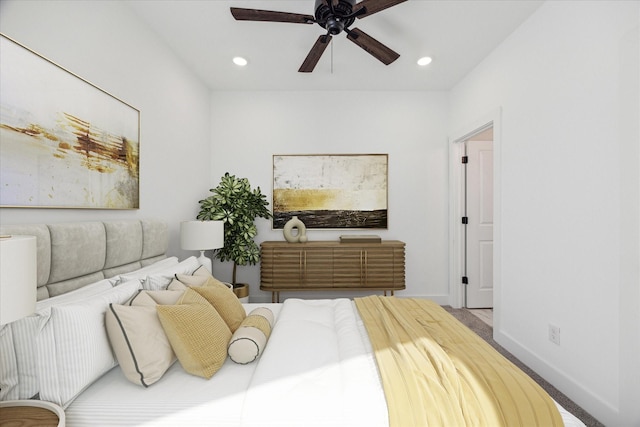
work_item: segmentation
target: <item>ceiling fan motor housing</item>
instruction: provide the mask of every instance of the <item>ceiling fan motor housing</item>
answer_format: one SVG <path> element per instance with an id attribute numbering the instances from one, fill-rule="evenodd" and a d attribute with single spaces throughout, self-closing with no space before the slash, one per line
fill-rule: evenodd
<path id="1" fill-rule="evenodd" d="M 334 35 L 341 33 L 344 29 L 349 27 L 354 21 L 356 17 L 350 16 L 356 1 L 357 0 L 339 0 L 336 5 L 334 1 L 333 8 L 327 3 L 334 0 L 316 0 L 315 5 L 315 17 L 318 24 L 327 30 L 329 34 Z"/>

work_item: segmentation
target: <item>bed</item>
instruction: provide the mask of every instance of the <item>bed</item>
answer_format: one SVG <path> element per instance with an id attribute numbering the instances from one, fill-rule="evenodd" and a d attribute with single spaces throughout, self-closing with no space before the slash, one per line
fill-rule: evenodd
<path id="1" fill-rule="evenodd" d="M 308 300 L 292 299 L 270 304 L 241 303 L 192 257 L 182 260 L 166 255 L 168 226 L 158 220 L 2 226 L 0 233 L 38 236 L 38 313 L 0 329 L 0 400 L 39 398 L 65 407 L 67 426 L 295 426 L 552 425 L 581 426 L 585 425 L 557 404 L 528 377 L 437 305 L 430 301 L 376 296 L 354 299 Z"/>

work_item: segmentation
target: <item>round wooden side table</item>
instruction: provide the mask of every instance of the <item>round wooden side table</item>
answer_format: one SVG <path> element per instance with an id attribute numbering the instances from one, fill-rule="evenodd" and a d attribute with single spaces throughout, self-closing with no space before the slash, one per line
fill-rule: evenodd
<path id="1" fill-rule="evenodd" d="M 0 402 L 0 426 L 43 427 L 65 427 L 65 415 L 63 409 L 57 405 L 49 402 L 37 400 L 15 400 Z"/>

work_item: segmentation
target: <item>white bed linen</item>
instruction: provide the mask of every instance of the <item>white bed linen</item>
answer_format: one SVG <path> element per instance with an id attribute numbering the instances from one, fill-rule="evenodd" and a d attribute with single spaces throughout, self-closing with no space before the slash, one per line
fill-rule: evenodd
<path id="1" fill-rule="evenodd" d="M 348 299 L 326 300 L 304 300 L 288 299 L 284 304 L 266 349 L 256 369 L 246 397 L 242 418 L 242 426 L 250 427 L 293 426 L 318 427 L 327 426 L 372 427 L 388 425 L 388 413 L 373 354 L 367 348 L 358 325 L 354 304 Z"/>
<path id="2" fill-rule="evenodd" d="M 209 380 L 186 373 L 177 361 L 158 382 L 147 388 L 129 382 L 124 376 L 119 367 L 115 367 L 84 391 L 66 410 L 66 427 L 107 426 L 137 426 L 170 427 L 183 426 L 193 427 L 204 426 L 239 426 L 245 393 L 257 364 L 238 365 L 228 358 L 222 368 Z M 274 313 L 277 320 L 282 304 L 243 304 L 247 313 L 257 307 L 269 307 Z"/>
<path id="3" fill-rule="evenodd" d="M 282 304 L 243 304 L 248 312 L 259 306 L 268 306 L 276 315 L 276 322 L 264 352 L 256 364 L 238 365 L 228 359 L 221 369 L 209 380 L 187 374 L 177 361 L 160 381 L 146 389 L 128 382 L 117 366 L 79 396 L 67 409 L 67 426 L 75 427 L 91 425 L 110 426 L 240 426 L 244 427 L 297 426 L 388 426 L 388 416 L 382 388 L 369 341 L 356 308 L 350 300 L 306 300 L 288 299 Z M 559 407 L 566 427 L 585 427 L 578 419 Z"/>
<path id="4" fill-rule="evenodd" d="M 173 427 L 182 426 L 238 426 L 241 412 L 244 392 L 251 378 L 254 367 L 237 365 L 228 360 L 223 368 L 209 381 L 199 377 L 187 374 L 177 362 L 168 370 L 160 381 L 145 389 L 126 380 L 117 366 L 81 394 L 66 410 L 66 427 L 97 426 L 169 426 Z"/>

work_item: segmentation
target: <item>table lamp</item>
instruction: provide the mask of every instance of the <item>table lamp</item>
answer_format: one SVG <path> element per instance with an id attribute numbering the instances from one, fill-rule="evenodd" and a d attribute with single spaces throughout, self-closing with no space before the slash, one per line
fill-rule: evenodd
<path id="1" fill-rule="evenodd" d="M 0 236 L 0 327 L 34 313 L 37 299 L 37 259 L 36 236 L 12 235 L 14 236 Z"/>
<path id="2" fill-rule="evenodd" d="M 35 236 L 16 235 L 10 236 L 0 234 L 0 330 L 5 325 L 35 313 L 37 295 L 37 240 Z M 5 425 L 43 425 L 42 421 L 56 419 L 55 426 L 65 426 L 65 414 L 62 408 L 50 402 L 37 400 L 5 400 L 0 403 L 0 411 L 3 415 L 0 424 Z M 54 413 L 50 415 L 42 415 L 50 412 Z"/>
<path id="3" fill-rule="evenodd" d="M 209 250 L 218 249 L 224 247 L 224 221 L 185 221 L 181 222 L 181 248 L 187 250 L 199 250 L 201 253 L 198 261 L 203 265 L 212 273 L 212 261 L 204 255 L 205 250 Z"/>

